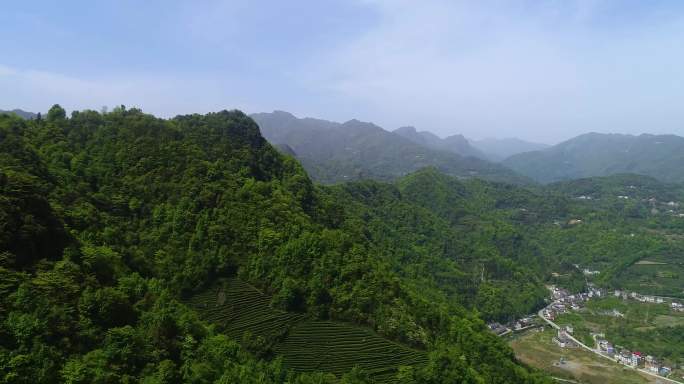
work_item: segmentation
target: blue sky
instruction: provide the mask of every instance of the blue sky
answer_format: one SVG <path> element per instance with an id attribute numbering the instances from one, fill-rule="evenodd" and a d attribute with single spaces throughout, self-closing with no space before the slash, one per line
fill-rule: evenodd
<path id="1" fill-rule="evenodd" d="M 0 109 L 17 108 L 42 112 L 55 102 L 71 110 L 123 104 L 163 116 L 238 108 L 250 113 L 280 109 L 299 115 L 345 121 L 354 118 L 373 122 L 390 130 L 406 124 L 443 135 L 461 133 L 473 138 L 513 136 L 551 143 L 588 131 L 634 133 L 684 133 L 684 1 L 583 0 L 517 1 L 397 0 L 361 0 L 261 1 L 257 0 L 133 1 L 29 1 L 5 0 L 0 15 L 0 34 L 3 48 L 0 57 Z"/>

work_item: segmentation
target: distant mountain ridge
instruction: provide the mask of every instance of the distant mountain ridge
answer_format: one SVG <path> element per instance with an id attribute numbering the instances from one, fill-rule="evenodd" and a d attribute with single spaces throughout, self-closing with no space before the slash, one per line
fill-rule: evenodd
<path id="1" fill-rule="evenodd" d="M 449 151 L 464 156 L 471 156 L 483 159 L 488 160 L 487 155 L 478 149 L 472 146 L 468 139 L 459 134 L 450 136 L 443 139 L 432 133 L 427 131 L 417 131 L 415 127 L 409 126 L 404 126 L 393 131 L 393 132 L 416 143 L 432 149 Z"/>
<path id="2" fill-rule="evenodd" d="M 525 175 L 543 183 L 597 176 L 605 176 L 623 173 L 631 173 L 650 176 L 662 181 L 679 183 L 684 182 L 684 138 L 676 135 L 660 135 L 644 134 L 640 135 L 587 133 L 566 141 L 544 150 L 514 155 L 503 161 L 503 164 Z"/>
<path id="3" fill-rule="evenodd" d="M 311 118 L 298 118 L 287 112 L 275 111 L 271 113 L 259 113 L 250 115 L 258 124 L 264 137 L 274 145 L 287 145 L 296 155 L 311 176 L 319 182 L 330 183 L 368 178 L 388 180 L 403 176 L 422 168 L 431 166 L 450 175 L 460 177 L 477 177 L 497 181 L 523 184 L 531 181 L 502 166 L 471 156 L 465 157 L 452 152 L 432 149 L 425 145 L 421 145 L 398 134 L 387 131 L 376 125 L 356 120 L 340 123 Z"/>
<path id="4" fill-rule="evenodd" d="M 496 161 L 501 161 L 511 156 L 521 153 L 542 150 L 549 148 L 551 145 L 546 144 L 531 142 L 515 138 L 488 138 L 480 140 L 473 140 L 469 142 L 473 147 L 484 153 L 488 159 Z"/>
<path id="5" fill-rule="evenodd" d="M 23 118 L 29 120 L 37 118 L 37 114 L 32 112 L 25 111 L 20 109 L 6 110 L 1 110 L 0 108 L 0 114 L 5 113 L 11 114 L 15 114 Z"/>

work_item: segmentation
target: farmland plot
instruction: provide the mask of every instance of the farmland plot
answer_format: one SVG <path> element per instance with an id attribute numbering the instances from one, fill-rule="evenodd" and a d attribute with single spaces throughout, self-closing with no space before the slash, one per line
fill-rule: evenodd
<path id="1" fill-rule="evenodd" d="M 384 338 L 369 329 L 340 322 L 310 320 L 305 315 L 273 309 L 270 305 L 270 298 L 252 286 L 236 278 L 222 279 L 211 288 L 191 298 L 187 303 L 197 310 L 204 319 L 217 325 L 227 334 L 237 340 L 242 340 L 246 333 L 255 337 L 259 336 L 275 341 L 274 353 L 282 357 L 284 364 L 289 368 L 299 372 L 316 371 L 324 371 L 340 375 L 357 366 L 365 370 L 379 383 L 393 382 L 398 368 L 402 366 L 412 366 L 424 364 L 427 360 L 426 352 L 416 350 Z"/>

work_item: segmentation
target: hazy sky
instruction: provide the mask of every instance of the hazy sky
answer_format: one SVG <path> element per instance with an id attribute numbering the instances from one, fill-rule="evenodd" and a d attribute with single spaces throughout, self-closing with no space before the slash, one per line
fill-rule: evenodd
<path id="1" fill-rule="evenodd" d="M 684 1 L 578 0 L 533 1 L 379 0 L 271 0 L 116 1 L 4 0 L 0 14 L 0 109 L 17 108 L 42 112 L 55 102 L 71 110 L 123 104 L 164 116 L 238 108 L 250 113 L 280 109 L 299 115 L 344 121 L 354 118 L 371 121 L 389 130 L 408 124 L 443 135 L 460 133 L 472 138 L 513 136 L 551 143 L 588 131 L 635 133 L 672 133 L 684 135 Z"/>

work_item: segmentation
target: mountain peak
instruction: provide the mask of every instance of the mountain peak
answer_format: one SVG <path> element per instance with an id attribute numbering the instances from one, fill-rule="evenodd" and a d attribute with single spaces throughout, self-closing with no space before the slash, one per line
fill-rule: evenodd
<path id="1" fill-rule="evenodd" d="M 414 134 L 418 132 L 414 126 L 403 126 L 394 130 L 393 132 L 398 134 L 407 133 Z"/>

